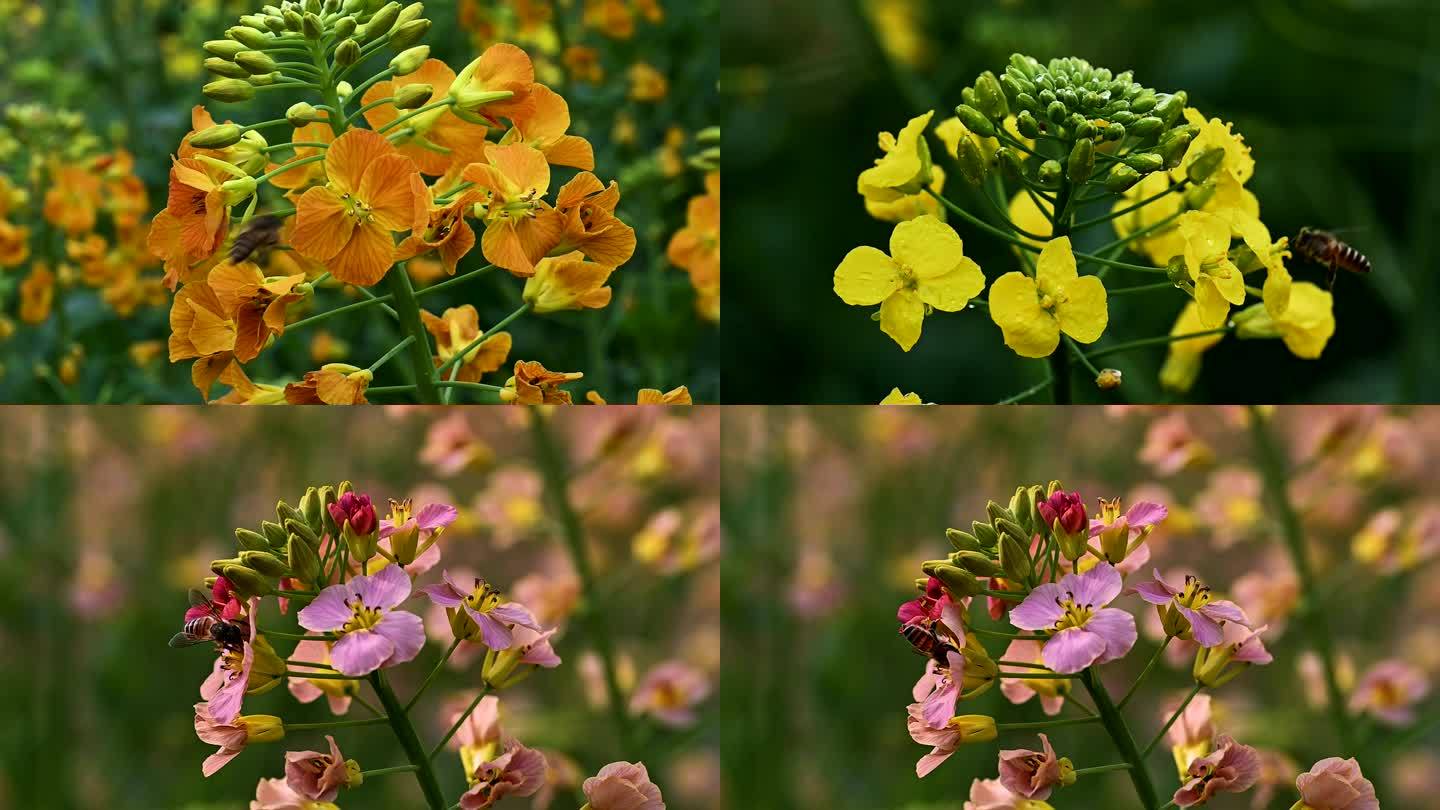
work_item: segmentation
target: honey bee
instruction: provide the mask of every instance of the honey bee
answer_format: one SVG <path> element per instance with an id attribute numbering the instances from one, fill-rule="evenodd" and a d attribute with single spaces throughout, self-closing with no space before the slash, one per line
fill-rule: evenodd
<path id="1" fill-rule="evenodd" d="M 279 243 L 283 221 L 278 217 L 271 215 L 260 215 L 249 220 L 235 239 L 228 256 L 230 263 L 237 264 L 248 260 L 254 255 L 258 261 L 263 259 L 265 253 Z"/>
<path id="2" fill-rule="evenodd" d="M 200 591 L 192 588 L 189 592 L 189 599 L 192 607 L 204 607 L 209 612 L 186 621 L 181 631 L 172 636 L 168 645 L 173 648 L 182 648 L 209 641 L 214 643 L 219 647 L 229 649 L 241 649 L 248 630 L 244 624 L 225 620 L 216 605 Z"/>
<path id="3" fill-rule="evenodd" d="M 1333 289 L 1337 273 L 1340 269 L 1359 274 L 1369 274 L 1372 268 L 1370 260 L 1364 255 L 1329 232 L 1302 227 L 1290 246 L 1295 254 L 1301 258 L 1328 268 L 1328 287 Z"/>
<path id="4" fill-rule="evenodd" d="M 954 646 L 940 638 L 933 628 L 922 624 L 912 623 L 903 626 L 899 631 L 912 646 L 915 652 L 926 656 L 942 664 L 948 662 L 948 653 L 957 650 Z"/>

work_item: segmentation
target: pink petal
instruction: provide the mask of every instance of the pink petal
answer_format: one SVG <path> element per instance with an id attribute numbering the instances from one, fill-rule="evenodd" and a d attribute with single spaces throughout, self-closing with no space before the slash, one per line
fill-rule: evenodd
<path id="1" fill-rule="evenodd" d="M 1072 627 L 1062 631 L 1046 642 L 1042 655 L 1044 663 L 1054 671 L 1063 674 L 1072 674 L 1082 671 L 1094 663 L 1107 650 L 1107 642 L 1103 637 L 1086 629 Z"/>
<path id="2" fill-rule="evenodd" d="M 1190 621 L 1191 629 L 1194 639 L 1200 646 L 1208 648 L 1216 646 L 1223 641 L 1223 631 L 1217 623 L 1203 613 L 1177 604 L 1175 608 Z"/>
<path id="3" fill-rule="evenodd" d="M 298 623 L 305 629 L 316 632 L 327 632 L 341 628 L 352 617 L 353 611 L 344 603 L 350 594 L 346 585 L 335 585 L 326 588 L 308 605 L 297 613 Z"/>
<path id="4" fill-rule="evenodd" d="M 513 639 L 510 629 L 487 614 L 476 611 L 466 607 L 466 611 L 477 624 L 480 630 L 484 644 L 491 649 L 498 650 L 508 649 L 513 643 Z"/>
<path id="5" fill-rule="evenodd" d="M 1011 624 L 1018 628 L 1032 631 L 1051 628 L 1062 617 L 1064 613 L 1057 600 L 1064 596 L 1064 591 L 1061 586 L 1053 583 L 1046 583 L 1034 588 L 1021 604 L 1011 610 L 1009 616 Z"/>
<path id="6" fill-rule="evenodd" d="M 1202 608 L 1202 612 L 1218 621 L 1228 621 L 1247 626 L 1250 624 L 1248 617 L 1238 605 L 1228 600 L 1216 600 Z"/>
<path id="7" fill-rule="evenodd" d="M 440 548 L 438 543 L 432 543 L 429 547 L 415 557 L 411 564 L 406 567 L 407 572 L 413 576 L 417 577 L 427 572 L 440 562 L 441 556 Z"/>
<path id="8" fill-rule="evenodd" d="M 1156 524 L 1168 517 L 1168 509 L 1163 505 L 1154 502 L 1142 501 L 1134 504 L 1126 511 L 1125 518 L 1132 529 L 1137 529 Z"/>
<path id="9" fill-rule="evenodd" d="M 394 644 L 390 639 L 377 633 L 366 630 L 361 630 L 346 634 L 335 645 L 331 652 L 333 666 L 342 674 L 354 676 L 366 675 L 381 667 L 394 651 Z"/>
<path id="10" fill-rule="evenodd" d="M 231 749 L 223 748 L 215 753 L 210 755 L 202 762 L 202 773 L 205 777 L 209 777 L 221 769 L 238 755 L 244 749 Z"/>
<path id="11" fill-rule="evenodd" d="M 451 525 L 458 518 L 458 512 L 455 507 L 445 504 L 436 503 L 425 506 L 415 517 L 419 529 L 432 531 L 435 529 Z"/>
<path id="12" fill-rule="evenodd" d="M 528 609 L 519 603 L 511 602 L 495 606 L 489 611 L 489 615 L 506 624 L 520 626 L 539 631 L 539 625 Z"/>
<path id="13" fill-rule="evenodd" d="M 1134 591 L 1146 602 L 1156 605 L 1165 605 L 1174 599 L 1175 593 L 1162 581 L 1142 582 L 1134 587 Z"/>
<path id="14" fill-rule="evenodd" d="M 389 639 L 394 645 L 394 652 L 385 662 L 385 666 L 392 666 L 413 660 L 426 642 L 422 619 L 415 614 L 403 611 L 394 611 L 385 615 L 373 631 Z"/>
<path id="15" fill-rule="evenodd" d="M 1106 608 L 1096 612 L 1085 625 L 1085 629 L 1101 637 L 1106 645 L 1103 653 L 1096 663 L 1105 663 L 1116 660 L 1127 654 L 1136 642 L 1137 632 L 1134 617 L 1126 611 L 1113 608 Z"/>
<path id="16" fill-rule="evenodd" d="M 388 609 L 398 606 L 410 596 L 412 587 L 410 578 L 400 566 L 390 565 L 382 569 L 376 575 L 356 577 L 351 583 L 359 583 L 356 587 L 357 593 L 367 606 Z"/>
<path id="17" fill-rule="evenodd" d="M 944 750 L 937 747 L 934 751 L 924 756 L 917 762 L 916 771 L 917 776 L 923 778 L 934 770 L 954 753 L 953 749 Z"/>
<path id="18" fill-rule="evenodd" d="M 1071 592 L 1076 604 L 1098 608 L 1107 605 L 1119 595 L 1123 587 L 1122 576 L 1108 562 L 1100 562 L 1093 568 L 1081 575 L 1069 574 L 1061 580 L 1061 587 Z"/>
<path id="19" fill-rule="evenodd" d="M 433 603 L 445 607 L 453 608 L 461 605 L 464 597 L 458 596 L 450 584 L 437 584 L 424 587 L 419 590 L 429 596 Z"/>

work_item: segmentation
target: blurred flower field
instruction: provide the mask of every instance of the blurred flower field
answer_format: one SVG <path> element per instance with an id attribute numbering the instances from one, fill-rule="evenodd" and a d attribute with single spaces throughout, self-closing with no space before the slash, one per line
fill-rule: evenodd
<path id="1" fill-rule="evenodd" d="M 6 721 L 0 736 L 0 808 L 363 808 L 436 806 L 421 786 L 432 776 L 448 806 L 580 808 L 719 808 L 719 631 L 718 413 L 712 410 L 607 409 L 510 411 L 500 419 L 398 406 L 321 419 L 320 412 L 223 414 L 191 408 L 14 408 L 0 427 L 7 509 L 1 522 L 0 683 Z M 433 759 L 418 771 L 391 728 L 402 715 Z M 241 633 L 227 640 L 194 601 L 186 605 L 190 587 Z M 450 582 L 468 590 L 483 577 L 487 596 L 448 611 Z M 348 588 L 372 613 L 324 619 Z M 217 642 L 167 647 L 181 628 Z M 383 663 L 364 657 L 376 644 L 393 651 Z M 262 549 L 276 530 L 290 540 Z M 309 523 L 322 527 L 312 555 Z"/>
<path id="2" fill-rule="evenodd" d="M 711 402 L 719 400 L 719 49 L 709 36 L 719 3 L 650 0 L 435 0 L 429 3 L 335 0 L 153 2 L 149 0 L 0 1 L 0 98 L 0 401 L 34 403 L 186 403 L 212 399 L 248 403 L 636 401 L 645 389 Z"/>
<path id="3" fill-rule="evenodd" d="M 725 648 L 747 650 L 746 665 L 725 667 L 723 756 L 727 801 L 734 806 L 1005 810 L 1082 807 L 1186 807 L 1427 810 L 1436 806 L 1439 766 L 1434 564 L 1440 549 L 1440 495 L 1429 472 L 1440 449 L 1440 413 L 1429 407 L 734 408 L 725 413 L 723 612 Z M 1014 541 L 1035 526 L 1036 552 Z M 1128 732 L 1109 723 L 1117 705 Z M 910 648 L 940 650 L 929 663 Z"/>

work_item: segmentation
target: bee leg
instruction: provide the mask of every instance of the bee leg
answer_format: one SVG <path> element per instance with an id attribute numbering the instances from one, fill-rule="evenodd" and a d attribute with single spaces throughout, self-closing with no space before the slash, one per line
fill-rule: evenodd
<path id="1" fill-rule="evenodd" d="M 1327 283 L 1327 289 L 1332 292 L 1333 290 L 1337 275 L 1337 264 L 1332 261 L 1328 267 L 1329 269 Z"/>

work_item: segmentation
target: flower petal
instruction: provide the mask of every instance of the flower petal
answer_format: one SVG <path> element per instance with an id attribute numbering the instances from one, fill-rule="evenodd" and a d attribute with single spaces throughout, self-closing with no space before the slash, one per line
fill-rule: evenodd
<path id="1" fill-rule="evenodd" d="M 1055 672 L 1063 674 L 1071 674 L 1079 672 L 1092 665 L 1107 650 L 1107 641 L 1099 635 L 1086 629 L 1072 627 L 1062 631 L 1048 641 L 1043 650 L 1043 662 Z"/>
<path id="2" fill-rule="evenodd" d="M 923 280 L 942 276 L 956 268 L 963 256 L 963 243 L 954 229 L 934 216 L 923 215 L 914 219 L 899 223 L 892 232 L 890 243 L 891 253 L 896 262 L 910 268 L 918 279 Z"/>
<path id="3" fill-rule="evenodd" d="M 894 339 L 901 348 L 908 352 L 919 339 L 925 312 L 925 306 L 920 297 L 915 291 L 902 289 L 895 292 L 882 303 L 880 311 L 880 322 L 881 330 Z"/>
<path id="4" fill-rule="evenodd" d="M 1107 295 L 1102 281 L 1096 276 L 1084 276 L 1066 283 L 1064 290 L 1068 300 L 1056 306 L 1056 315 L 1061 330 L 1079 343 L 1092 343 L 1102 335 L 1108 324 L 1108 312 Z"/>
<path id="5" fill-rule="evenodd" d="M 939 310 L 950 312 L 961 311 L 976 296 L 984 289 L 985 278 L 978 264 L 968 257 L 961 257 L 958 265 L 948 273 L 935 277 L 921 280 L 917 291 L 924 302 Z"/>
<path id="6" fill-rule="evenodd" d="M 1080 575 L 1070 574 L 1061 579 L 1060 587 L 1070 592 L 1077 604 L 1097 608 L 1109 604 L 1119 595 L 1123 587 L 1122 577 L 1112 565 L 1106 562 L 1100 562 L 1088 571 Z"/>
<path id="7" fill-rule="evenodd" d="M 345 634 L 332 648 L 332 664 L 340 674 L 355 676 L 365 675 L 378 669 L 391 657 L 395 650 L 394 644 L 389 638 L 369 630 L 359 630 Z"/>
<path id="8" fill-rule="evenodd" d="M 426 639 L 423 622 L 419 616 L 405 611 L 393 611 L 386 614 L 374 628 L 374 632 L 390 640 L 394 647 L 393 654 L 384 662 L 386 666 L 392 666 L 412 660 L 423 647 Z"/>
<path id="9" fill-rule="evenodd" d="M 1060 585 L 1048 583 L 1035 587 L 1021 604 L 1012 609 L 1009 614 L 1011 624 L 1018 628 L 1033 631 L 1051 628 L 1064 614 L 1057 600 L 1065 594 Z"/>
<path id="10" fill-rule="evenodd" d="M 399 566 L 387 566 L 374 575 L 354 578 L 364 583 L 358 590 L 358 594 L 364 601 L 367 606 L 388 609 L 396 607 L 407 599 L 411 592 L 411 582 L 407 574 Z"/>
<path id="11" fill-rule="evenodd" d="M 352 616 L 354 612 L 344 603 L 350 594 L 344 585 L 326 587 L 314 600 L 297 614 L 298 623 L 305 629 L 316 632 L 328 632 L 342 627 Z"/>
<path id="12" fill-rule="evenodd" d="M 1005 344 L 1022 357 L 1040 358 L 1049 356 L 1058 346 L 1060 332 L 1058 322 L 1040 306 L 1038 290 L 1034 280 L 1019 271 L 1013 271 L 1002 276 L 990 285 L 989 306 L 992 319 L 1002 330 Z"/>
<path id="13" fill-rule="evenodd" d="M 899 268 L 891 258 L 877 248 L 862 245 L 850 251 L 834 272 L 834 292 L 847 304 L 865 306 L 871 306 L 882 302 L 900 287 Z"/>
<path id="14" fill-rule="evenodd" d="M 1125 656 L 1135 644 L 1137 637 L 1136 623 L 1133 616 L 1126 611 L 1114 608 L 1106 608 L 1096 612 L 1085 625 L 1086 629 L 1103 638 L 1106 646 L 1096 663 L 1105 663 L 1119 659 Z"/>

